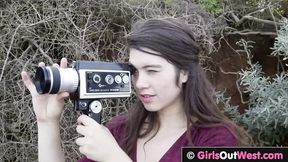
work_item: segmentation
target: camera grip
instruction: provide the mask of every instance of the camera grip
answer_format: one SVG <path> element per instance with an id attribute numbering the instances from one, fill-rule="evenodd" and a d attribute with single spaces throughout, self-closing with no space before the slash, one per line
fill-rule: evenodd
<path id="1" fill-rule="evenodd" d="M 74 107 L 76 111 L 80 111 L 84 114 L 87 115 L 92 118 L 99 123 L 101 123 L 102 109 L 102 105 L 100 101 L 96 100 L 90 101 L 92 100 L 73 100 L 74 102 Z"/>
<path id="2" fill-rule="evenodd" d="M 101 114 L 102 110 L 100 113 L 97 113 L 89 112 L 87 115 L 96 121 L 96 122 L 101 123 Z"/>

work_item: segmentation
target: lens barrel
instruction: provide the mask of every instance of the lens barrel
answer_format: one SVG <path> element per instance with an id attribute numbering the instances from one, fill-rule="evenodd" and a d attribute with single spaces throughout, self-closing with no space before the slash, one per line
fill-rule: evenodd
<path id="1" fill-rule="evenodd" d="M 51 94 L 55 94 L 61 92 L 75 92 L 78 86 L 79 80 L 78 75 L 75 69 L 67 68 L 61 68 L 46 66 L 48 67 L 38 67 L 36 70 L 34 83 L 36 87 L 37 92 L 40 94 L 44 94 L 48 93 Z"/>

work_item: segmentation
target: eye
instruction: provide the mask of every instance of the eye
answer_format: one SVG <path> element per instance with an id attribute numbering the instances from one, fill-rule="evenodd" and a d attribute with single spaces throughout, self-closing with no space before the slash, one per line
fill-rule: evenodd
<path id="1" fill-rule="evenodd" d="M 135 75 L 134 74 L 137 69 L 131 64 L 129 64 L 129 68 L 131 75 Z"/>
<path id="2" fill-rule="evenodd" d="M 139 73 L 138 70 L 134 69 L 133 74 L 132 72 L 132 76 L 133 78 L 137 78 Z"/>
<path id="3" fill-rule="evenodd" d="M 159 72 L 159 71 L 151 69 L 150 69 L 146 71 L 149 73 L 147 74 L 153 74 Z"/>

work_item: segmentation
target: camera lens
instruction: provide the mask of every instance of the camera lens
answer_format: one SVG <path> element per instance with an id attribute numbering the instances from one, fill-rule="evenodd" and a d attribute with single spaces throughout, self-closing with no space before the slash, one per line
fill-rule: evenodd
<path id="1" fill-rule="evenodd" d="M 51 84 L 51 80 L 50 75 L 47 69 L 43 67 L 38 67 L 36 70 L 35 79 L 35 83 L 36 89 L 39 94 L 44 94 L 49 92 Z"/>
<path id="2" fill-rule="evenodd" d="M 39 94 L 46 94 L 44 93 L 55 94 L 61 92 L 68 92 L 70 93 L 75 92 L 78 87 L 79 80 L 78 75 L 76 70 L 71 68 L 66 68 L 46 67 L 38 67 L 36 70 L 35 79 L 35 83 L 36 89 Z"/>

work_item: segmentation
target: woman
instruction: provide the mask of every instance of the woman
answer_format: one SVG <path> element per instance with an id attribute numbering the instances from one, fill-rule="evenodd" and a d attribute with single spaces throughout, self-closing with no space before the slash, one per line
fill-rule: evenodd
<path id="1" fill-rule="evenodd" d="M 140 21 L 134 24 L 132 31 L 127 37 L 130 51 L 129 54 L 129 62 L 134 66 L 135 70 L 133 77 L 134 88 L 140 101 L 137 105 L 130 108 L 127 115 L 115 117 L 107 124 L 107 128 L 99 124 L 87 116 L 81 115 L 78 119 L 77 132 L 84 136 L 75 140 L 80 152 L 86 156 L 79 160 L 80 162 L 96 161 L 102 162 L 117 161 L 125 162 L 132 161 L 142 162 L 167 161 L 180 161 L 181 146 L 241 146 L 250 144 L 250 139 L 248 135 L 220 112 L 212 98 L 212 88 L 205 75 L 202 68 L 199 64 L 199 49 L 190 30 L 188 25 L 178 20 L 170 18 L 164 19 L 151 19 L 144 21 Z M 39 135 L 39 161 L 64 161 L 64 156 L 60 146 L 59 127 L 59 120 L 62 109 L 64 103 L 63 99 L 69 95 L 66 92 L 54 95 L 38 95 L 35 90 L 35 87 L 27 76 L 23 71 L 22 76 L 23 80 L 33 97 L 33 104 L 37 119 Z M 60 66 L 64 68 L 67 66 L 67 60 L 62 58 Z M 39 66 L 43 66 L 42 62 Z"/>

